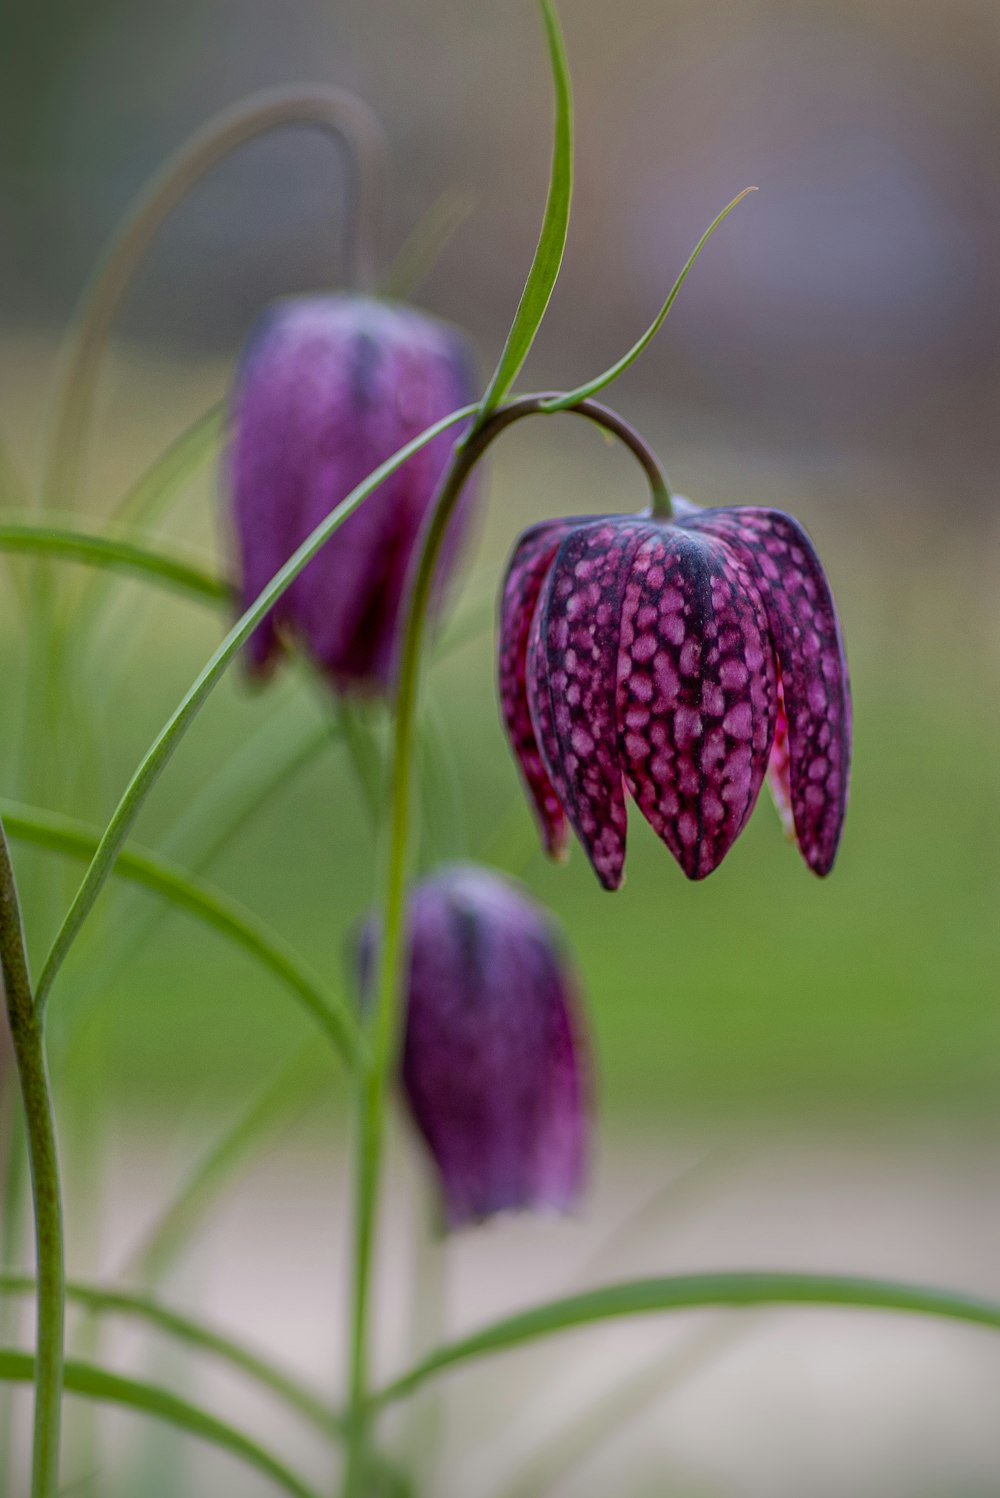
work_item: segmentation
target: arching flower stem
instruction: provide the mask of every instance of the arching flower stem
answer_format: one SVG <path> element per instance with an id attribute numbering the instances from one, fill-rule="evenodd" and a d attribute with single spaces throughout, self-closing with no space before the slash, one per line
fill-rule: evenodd
<path id="1" fill-rule="evenodd" d="M 413 815 L 413 768 L 421 658 L 436 567 L 448 525 L 468 478 L 491 443 L 506 429 L 526 416 L 551 414 L 545 403 L 558 398 L 550 393 L 519 398 L 474 421 L 468 433 L 457 442 L 425 526 L 404 615 L 396 687 L 393 739 L 390 756 L 388 838 L 381 875 L 380 928 L 383 933 L 379 951 L 376 999 L 369 1022 L 370 1062 L 360 1086 L 356 1147 L 353 1285 L 349 1356 L 348 1458 L 343 1490 L 344 1498 L 362 1498 L 369 1460 L 370 1411 L 369 1322 L 372 1260 L 383 1148 L 383 1124 L 387 1084 L 395 1059 L 401 1014 L 407 885 L 410 871 Z M 620 440 L 640 463 L 650 485 L 654 513 L 670 517 L 670 493 L 659 461 L 633 428 L 614 412 L 589 398 L 568 409 L 596 424 Z"/>
<path id="2" fill-rule="evenodd" d="M 114 319 L 136 271 L 163 223 L 197 182 L 228 155 L 253 138 L 287 126 L 308 126 L 324 130 L 346 145 L 350 161 L 352 201 L 345 228 L 345 280 L 361 289 L 370 289 L 376 282 L 376 249 L 386 166 L 386 147 L 381 123 L 365 102 L 345 89 L 310 85 L 266 89 L 213 117 L 192 135 L 160 169 L 138 199 L 105 254 L 81 302 L 55 400 L 42 502 L 65 509 L 77 502 L 85 433 L 94 401 L 96 372 Z"/>
<path id="3" fill-rule="evenodd" d="M 23 933 L 18 892 L 3 828 L 0 823 L 0 962 L 9 1024 L 22 1097 L 35 1212 L 37 1351 L 34 1373 L 35 1399 L 31 1498 L 53 1498 L 59 1489 L 59 1457 L 63 1379 L 65 1278 L 62 1203 L 54 1119 L 44 1049 L 43 1021 L 34 1003 Z"/>

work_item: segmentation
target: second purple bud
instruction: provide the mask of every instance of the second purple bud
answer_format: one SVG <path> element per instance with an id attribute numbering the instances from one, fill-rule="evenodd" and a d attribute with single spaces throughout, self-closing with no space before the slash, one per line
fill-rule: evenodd
<path id="1" fill-rule="evenodd" d="M 370 473 L 423 430 L 475 398 L 473 363 L 468 342 L 456 329 L 414 309 L 353 294 L 292 297 L 274 304 L 260 317 L 244 351 L 230 403 L 229 493 L 238 554 L 240 606 L 246 608 L 315 526 Z M 272 609 L 248 643 L 252 671 L 263 674 L 286 642 L 301 644 L 335 689 L 383 693 L 391 687 L 401 606 L 417 538 L 460 429 L 456 426 L 436 437 L 395 472 L 342 525 Z M 442 558 L 441 576 L 453 565 L 468 498 L 455 516 Z"/>
<path id="2" fill-rule="evenodd" d="M 584 1184 L 589 1136 L 589 1067 L 575 978 L 546 913 L 515 883 L 476 865 L 451 865 L 414 886 L 409 905 L 409 970 L 401 1072 L 406 1104 L 437 1168 L 448 1226 L 454 1228 L 509 1210 L 547 1208 L 564 1211 L 574 1207 Z M 374 928 L 369 924 L 362 942 L 362 986 L 370 994 L 374 963 Z"/>

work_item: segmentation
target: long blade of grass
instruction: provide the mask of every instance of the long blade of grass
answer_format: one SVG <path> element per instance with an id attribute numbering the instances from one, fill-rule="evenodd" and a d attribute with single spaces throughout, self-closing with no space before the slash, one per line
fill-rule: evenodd
<path id="1" fill-rule="evenodd" d="M 552 0 L 540 0 L 555 91 L 555 124 L 549 187 L 540 236 L 519 305 L 498 364 L 482 402 L 481 413 L 483 418 L 495 409 L 510 391 L 530 349 L 547 307 L 559 273 L 567 237 L 573 183 L 573 113 L 571 84 L 563 38 Z"/>
<path id="2" fill-rule="evenodd" d="M 65 1364 L 65 1389 L 67 1393 L 147 1414 L 225 1451 L 272 1480 L 279 1489 L 297 1498 L 319 1498 L 318 1494 L 279 1459 L 258 1443 L 232 1426 L 169 1391 L 154 1385 L 107 1371 L 88 1363 L 72 1360 Z M 32 1355 L 11 1349 L 0 1349 L 0 1382 L 30 1382 L 34 1376 L 34 1359 Z"/>
<path id="3" fill-rule="evenodd" d="M 289 989 L 323 1030 L 351 1069 L 363 1064 L 365 1045 L 358 1023 L 344 999 L 329 988 L 276 932 L 231 897 L 152 851 L 131 844 L 119 848 L 114 870 L 119 877 L 140 885 L 171 901 L 237 943 L 264 965 Z M 90 860 L 100 844 L 100 831 L 68 817 L 4 801 L 0 803 L 0 813 L 10 835 L 46 849 Z"/>
<path id="4" fill-rule="evenodd" d="M 95 1315 L 113 1315 L 142 1323 L 160 1332 L 193 1351 L 207 1354 L 244 1374 L 252 1381 L 276 1396 L 322 1434 L 338 1438 L 342 1432 L 342 1422 L 339 1416 L 305 1385 L 238 1341 L 194 1318 L 169 1308 L 148 1295 L 74 1281 L 67 1283 L 67 1300 Z M 28 1274 L 0 1273 L 0 1296 L 21 1296 L 33 1293 L 36 1281 Z"/>
<path id="5" fill-rule="evenodd" d="M 171 829 L 160 850 L 161 854 L 199 875 L 219 857 L 275 794 L 284 789 L 338 739 L 337 724 L 315 725 L 288 749 L 288 727 L 276 714 L 265 721 L 261 728 L 228 756 L 220 772 L 194 796 Z M 124 935 L 98 979 L 103 991 L 113 991 L 117 980 L 156 932 L 169 912 L 169 904 L 144 901 L 141 910 L 130 912 Z"/>
<path id="6" fill-rule="evenodd" d="M 413 439 L 382 464 L 322 520 L 229 631 L 148 750 L 120 800 L 58 932 L 36 986 L 36 1005 L 43 1008 L 55 977 L 109 877 L 124 840 L 147 797 L 203 705 L 257 625 L 324 544 L 371 493 L 405 461 L 443 431 L 474 414 L 478 407 L 470 406 L 452 413 Z"/>
<path id="7" fill-rule="evenodd" d="M 620 376 L 641 354 L 656 335 L 670 311 L 690 271 L 716 229 L 733 209 L 749 194 L 758 190 L 754 187 L 748 187 L 735 197 L 716 217 L 702 235 L 680 273 L 658 314 L 649 327 L 629 351 L 604 372 L 585 384 L 543 405 L 545 412 L 557 412 L 578 404 L 582 400 L 592 397 Z"/>
<path id="8" fill-rule="evenodd" d="M 199 565 L 160 551 L 140 542 L 74 528 L 6 519 L 0 521 L 0 551 L 41 555 L 88 564 L 100 568 L 133 574 L 216 605 L 232 603 L 233 591 L 230 584 Z"/>
<path id="9" fill-rule="evenodd" d="M 891 1281 L 834 1275 L 769 1272 L 735 1272 L 671 1276 L 613 1285 L 542 1305 L 512 1316 L 442 1347 L 391 1383 L 376 1398 L 381 1406 L 412 1392 L 431 1377 L 449 1367 L 547 1337 L 558 1332 L 611 1319 L 684 1309 L 760 1306 L 806 1306 L 864 1309 L 916 1313 L 1000 1330 L 1000 1304 L 958 1292 Z"/>

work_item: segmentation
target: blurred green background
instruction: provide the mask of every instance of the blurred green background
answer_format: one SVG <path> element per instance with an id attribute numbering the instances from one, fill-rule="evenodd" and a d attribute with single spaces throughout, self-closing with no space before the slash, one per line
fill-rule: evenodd
<path id="1" fill-rule="evenodd" d="M 605 7 L 581 1 L 564 18 L 577 89 L 579 181 L 566 269 L 525 382 L 536 387 L 577 382 L 632 341 L 712 212 L 748 180 L 761 187 L 711 244 L 661 337 L 613 396 L 665 457 L 675 486 L 703 503 L 773 503 L 795 511 L 811 529 L 839 598 L 853 674 L 857 735 L 852 804 L 838 867 L 821 885 L 784 842 L 765 797 L 723 870 L 693 888 L 634 815 L 626 890 L 603 896 L 576 850 L 566 871 L 544 866 L 496 718 L 488 612 L 505 554 L 523 523 L 563 511 L 625 509 L 644 498 L 627 462 L 571 421 L 515 433 L 496 449 L 482 522 L 451 631 L 469 638 L 432 669 L 430 697 L 458 784 L 445 796 L 435 775 L 425 854 L 490 856 L 522 875 L 563 921 L 587 990 L 605 1118 L 787 1114 L 848 1119 L 915 1109 L 994 1115 L 1000 1093 L 997 987 L 998 627 L 995 556 L 997 341 L 997 8 L 986 4 L 903 6 L 627 3 L 611 25 Z M 3 435 L 29 478 L 39 473 L 48 389 L 62 327 L 115 218 L 163 154 L 209 113 L 253 86 L 315 76 L 356 87 L 385 115 L 394 151 L 385 258 L 445 187 L 469 191 L 473 211 L 419 291 L 423 304 L 472 328 L 486 368 L 517 298 L 545 190 L 549 89 L 531 6 L 474 9 L 441 0 L 419 6 L 177 4 L 168 10 L 110 0 L 88 8 L 13 9 L 0 71 L 2 176 L 9 215 L 0 298 Z M 260 306 L 276 293 L 333 281 L 343 176 L 334 150 L 304 131 L 245 147 L 173 215 L 129 298 L 106 370 L 83 507 L 99 514 L 185 423 L 225 390 L 240 341 Z M 174 915 L 108 1001 L 107 1063 L 128 1106 L 159 1108 L 241 1091 L 304 1026 L 280 992 L 216 938 Z M 53 804 L 101 821 L 155 730 L 219 637 L 218 620 L 120 581 L 110 624 L 77 676 L 77 701 L 61 726 Z M 342 754 L 333 751 L 269 802 L 211 872 L 328 970 L 342 970 L 347 933 L 369 902 L 372 840 Z M 253 695 L 234 672 L 155 792 L 138 836 L 155 846 L 263 718 L 282 719 L 292 737 L 327 709 L 301 677 Z M 188 548 L 226 559 L 225 502 L 214 476 L 194 483 L 162 528 Z M 4 787 L 14 792 L 27 656 L 15 590 L 4 590 Z M 136 903 L 115 890 L 62 982 L 66 1010 Z M 72 883 L 50 882 L 28 918 L 36 951 Z"/>

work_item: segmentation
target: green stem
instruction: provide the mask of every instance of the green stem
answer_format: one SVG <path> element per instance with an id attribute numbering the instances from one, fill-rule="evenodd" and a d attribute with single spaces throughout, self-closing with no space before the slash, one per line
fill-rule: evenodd
<path id="1" fill-rule="evenodd" d="M 151 851 L 131 844 L 120 849 L 114 866 L 116 874 L 148 889 L 182 907 L 233 940 L 272 972 L 293 994 L 320 1027 L 350 1069 L 360 1070 L 366 1055 L 360 1028 L 346 1001 L 318 976 L 285 939 L 252 912 L 212 885 Z M 74 819 L 0 800 L 0 812 L 13 834 L 44 848 L 84 859 L 94 856 L 100 842 L 100 832 Z"/>
<path id="2" fill-rule="evenodd" d="M 34 1004 L 25 947 L 17 887 L 4 831 L 0 822 L 0 956 L 8 1016 L 24 1110 L 35 1213 L 37 1283 L 36 1304 L 37 1315 L 32 1483 L 31 1498 L 55 1498 L 58 1486 L 64 1343 L 65 1274 L 61 1192 L 54 1120 L 45 1058 L 43 1024 Z"/>
<path id="3" fill-rule="evenodd" d="M 295 1498 L 317 1498 L 315 1490 L 288 1468 L 286 1464 L 248 1436 L 197 1406 L 160 1387 L 108 1371 L 89 1363 L 72 1360 L 65 1365 L 65 1386 L 68 1393 L 146 1414 L 215 1446 L 266 1476 L 281 1490 Z M 0 1381 L 29 1382 L 36 1376 L 35 1361 L 30 1354 L 12 1349 L 0 1348 Z"/>
<path id="4" fill-rule="evenodd" d="M 79 1282 L 69 1281 L 65 1287 L 68 1301 L 97 1316 L 113 1316 L 131 1320 L 158 1331 L 193 1352 L 206 1354 L 240 1373 L 276 1397 L 326 1438 L 340 1439 L 342 1423 L 337 1413 L 331 1409 L 308 1387 L 252 1350 L 212 1327 L 176 1311 L 147 1295 Z M 36 1281 L 30 1276 L 12 1273 L 0 1273 L 0 1296 L 18 1297 L 35 1291 Z"/>
<path id="5" fill-rule="evenodd" d="M 44 1006 L 53 982 L 113 868 L 119 850 L 150 791 L 209 696 L 263 617 L 347 518 L 394 471 L 441 432 L 476 412 L 472 406 L 457 410 L 426 429 L 391 456 L 350 492 L 314 529 L 231 628 L 146 753 L 119 802 L 52 945 L 36 986 L 36 1004 Z"/>
<path id="6" fill-rule="evenodd" d="M 387 1081 L 392 1065 L 402 999 L 406 889 L 410 869 L 413 765 L 420 665 L 435 570 L 446 531 L 468 477 L 490 444 L 507 427 L 524 417 L 545 413 L 546 396 L 529 396 L 512 402 L 475 421 L 469 433 L 457 443 L 430 512 L 414 572 L 402 630 L 390 770 L 390 820 L 381 905 L 381 935 L 377 1001 L 371 1025 L 371 1060 L 362 1084 L 357 1121 L 355 1224 L 352 1309 L 349 1351 L 348 1457 L 343 1498 L 362 1498 L 369 1458 L 369 1329 L 372 1249 L 375 1235 L 383 1139 L 383 1117 Z M 616 435 L 635 453 L 653 485 L 662 481 L 662 472 L 654 456 L 629 425 L 615 413 L 589 400 L 571 409 Z"/>
<path id="7" fill-rule="evenodd" d="M 349 277 L 370 286 L 374 281 L 374 247 L 382 193 L 385 151 L 381 125 L 367 105 L 353 94 L 335 87 L 294 86 L 265 90 L 219 114 L 194 133 L 153 178 L 124 221 L 84 295 L 56 399 L 43 499 L 45 505 L 75 506 L 82 472 L 84 438 L 93 406 L 97 371 L 116 313 L 138 267 L 164 221 L 199 180 L 230 153 L 254 137 L 290 125 L 312 126 L 328 131 L 349 147 L 353 173 L 354 205 L 348 217 Z"/>

